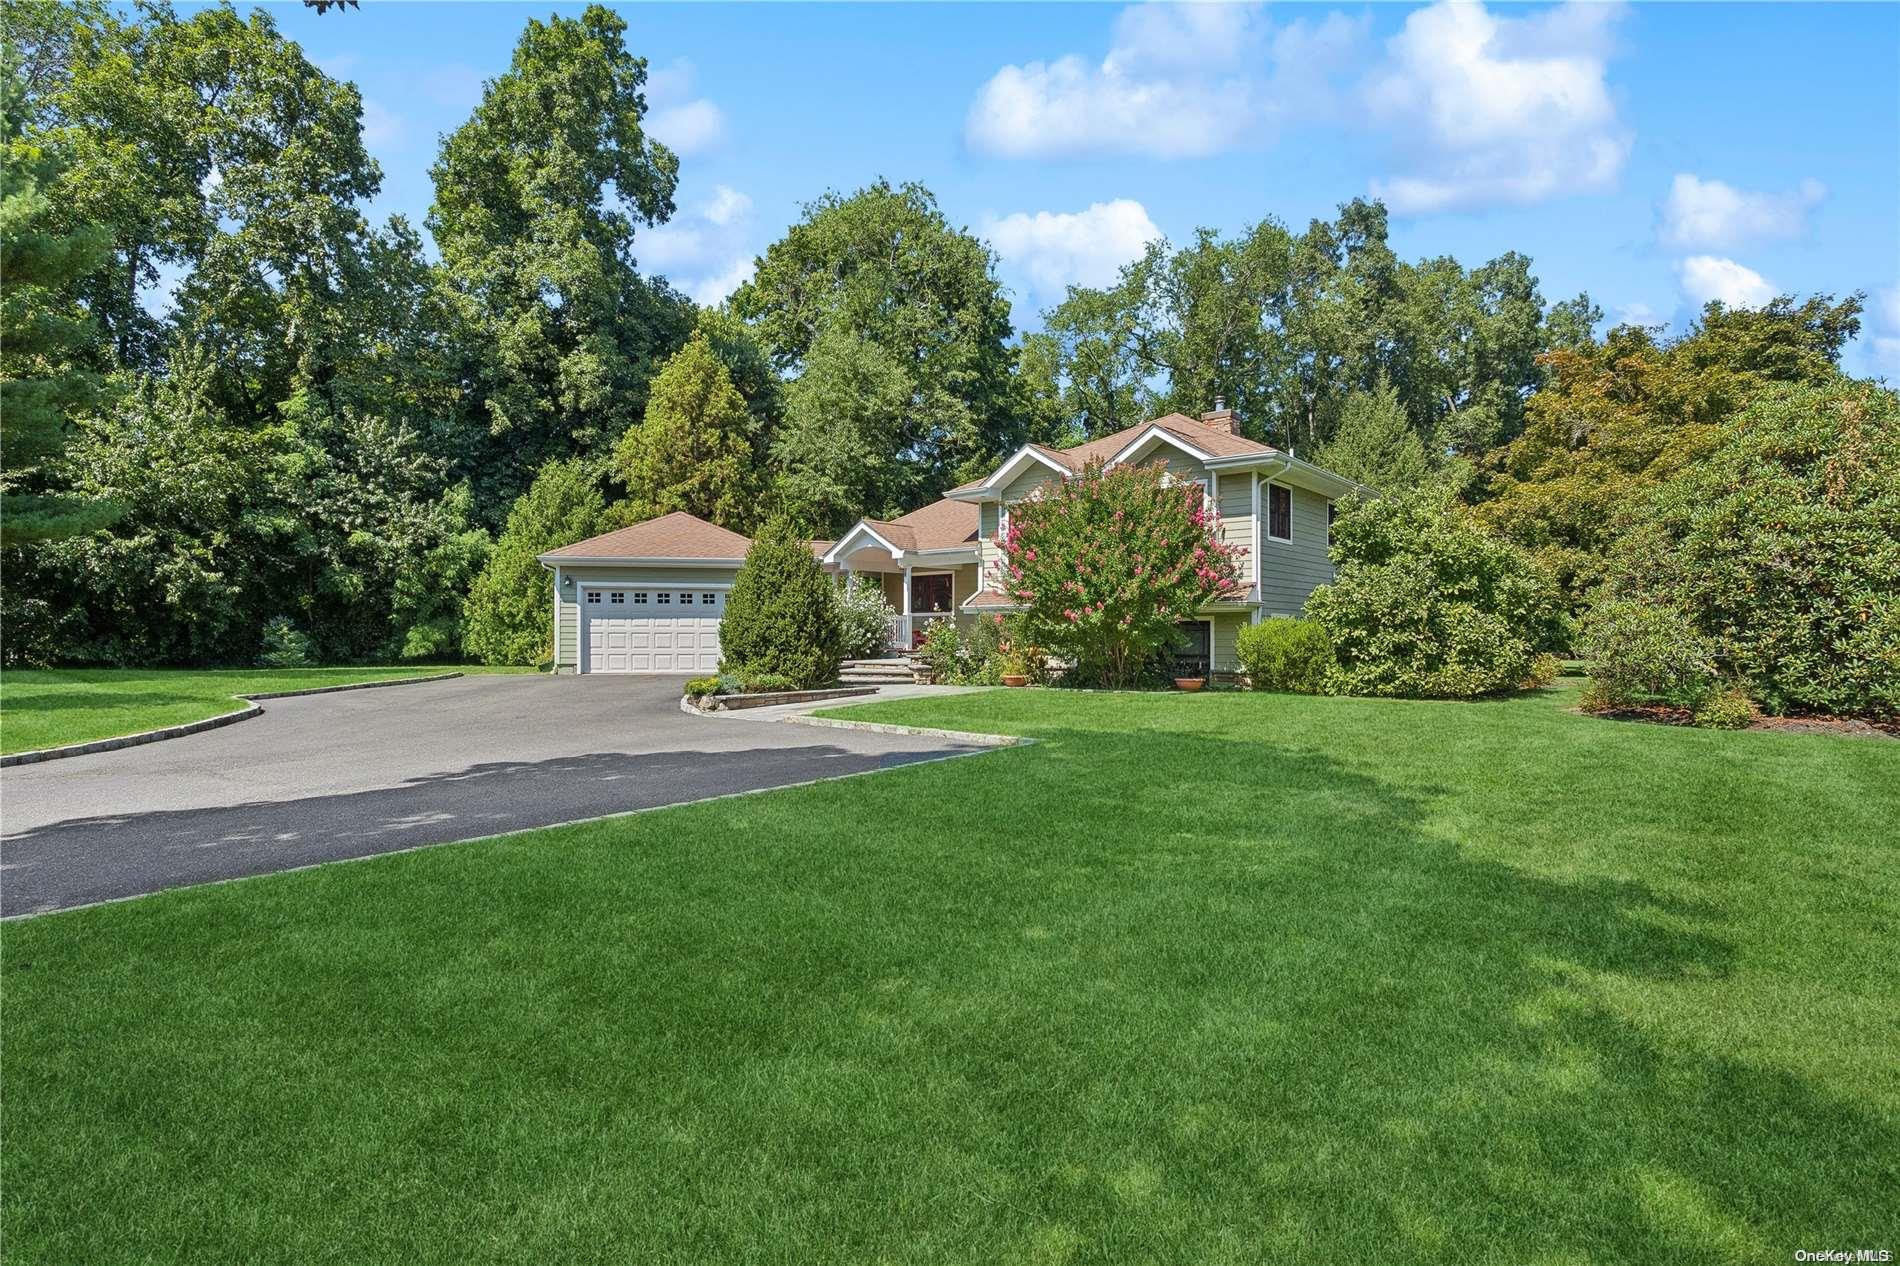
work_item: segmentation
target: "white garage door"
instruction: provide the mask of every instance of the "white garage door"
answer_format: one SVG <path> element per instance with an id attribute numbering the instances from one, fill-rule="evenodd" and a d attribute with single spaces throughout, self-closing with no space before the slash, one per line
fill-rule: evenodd
<path id="1" fill-rule="evenodd" d="M 587 673 L 711 673 L 717 669 L 720 656 L 718 636 L 726 598 L 724 589 L 684 588 L 628 588 L 584 589 L 581 604 L 581 664 Z"/>

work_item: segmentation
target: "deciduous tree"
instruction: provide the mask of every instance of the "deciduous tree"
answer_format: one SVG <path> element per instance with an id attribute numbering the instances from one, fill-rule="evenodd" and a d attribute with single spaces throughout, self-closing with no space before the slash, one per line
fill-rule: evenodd
<path id="1" fill-rule="evenodd" d="M 599 530 L 605 506 L 596 481 L 580 461 L 570 460 L 548 464 L 511 508 L 506 525 L 469 593 L 463 645 L 471 655 L 489 664 L 535 664 L 552 653 L 552 574 L 536 560 L 541 553 L 588 538 Z"/>

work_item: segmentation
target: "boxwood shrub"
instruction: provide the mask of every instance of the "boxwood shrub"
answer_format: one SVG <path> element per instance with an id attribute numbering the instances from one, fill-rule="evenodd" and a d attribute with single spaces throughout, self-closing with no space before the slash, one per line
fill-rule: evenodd
<path id="1" fill-rule="evenodd" d="M 1324 628 L 1315 620 L 1275 618 L 1241 628 L 1237 641 L 1237 658 L 1254 689 L 1313 694 L 1324 691 L 1327 677 L 1335 665 L 1335 658 Z"/>

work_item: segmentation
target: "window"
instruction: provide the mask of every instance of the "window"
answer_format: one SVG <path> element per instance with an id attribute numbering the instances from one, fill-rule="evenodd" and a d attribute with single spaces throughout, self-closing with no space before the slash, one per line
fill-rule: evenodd
<path id="1" fill-rule="evenodd" d="M 1269 503 L 1268 534 L 1273 540 L 1290 541 L 1292 537 L 1291 524 L 1291 494 L 1288 488 L 1275 484 L 1269 484 Z"/>
<path id="2" fill-rule="evenodd" d="M 612 591 L 609 596 L 610 604 L 617 605 L 624 604 L 626 595 L 623 591 Z"/>
<path id="3" fill-rule="evenodd" d="M 1327 542 L 1329 546 L 1333 543 L 1333 529 L 1336 518 L 1337 508 L 1336 503 L 1329 501 L 1327 505 Z"/>
<path id="4" fill-rule="evenodd" d="M 634 605 L 646 605 L 648 601 L 648 594 L 644 591 L 635 591 L 633 594 L 633 601 Z"/>
<path id="5" fill-rule="evenodd" d="M 657 593 L 656 600 L 658 605 L 669 605 L 671 602 L 671 593 L 662 591 Z"/>
<path id="6" fill-rule="evenodd" d="M 716 605 L 717 597 L 716 593 L 710 592 L 705 592 L 701 594 L 701 605 L 708 606 Z"/>
<path id="7" fill-rule="evenodd" d="M 596 605 L 600 603 L 601 599 L 601 595 L 599 591 L 589 591 L 586 596 L 586 602 L 590 605 Z"/>
<path id="8" fill-rule="evenodd" d="M 683 606 L 688 606 L 692 605 L 693 599 L 693 595 L 689 592 L 678 594 L 679 604 Z"/>
<path id="9" fill-rule="evenodd" d="M 999 506 L 998 528 L 996 534 L 997 541 L 1001 542 L 1007 538 L 1010 511 L 1006 502 Z"/>

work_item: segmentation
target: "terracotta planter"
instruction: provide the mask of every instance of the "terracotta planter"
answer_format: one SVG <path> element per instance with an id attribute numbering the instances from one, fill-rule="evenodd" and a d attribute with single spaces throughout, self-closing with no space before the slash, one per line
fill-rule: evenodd
<path id="1" fill-rule="evenodd" d="M 1174 684 L 1177 689 L 1186 692 L 1197 692 L 1203 689 L 1205 682 L 1205 678 L 1174 678 Z"/>
<path id="2" fill-rule="evenodd" d="M 1003 674 L 1000 679 L 1005 687 L 1017 688 L 1027 686 L 1029 678 L 1025 675 L 1017 674 Z"/>

